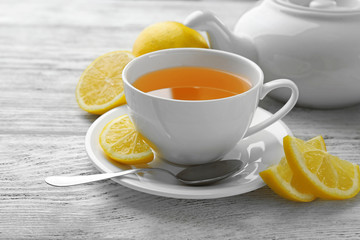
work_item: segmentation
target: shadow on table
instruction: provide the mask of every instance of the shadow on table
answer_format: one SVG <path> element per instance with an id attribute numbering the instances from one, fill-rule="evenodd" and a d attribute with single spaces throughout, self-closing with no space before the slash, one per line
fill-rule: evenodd
<path id="1" fill-rule="evenodd" d="M 101 116 L 101 115 L 92 114 L 84 112 L 80 117 L 85 120 L 86 120 L 90 123 L 92 124 L 97 118 Z"/>

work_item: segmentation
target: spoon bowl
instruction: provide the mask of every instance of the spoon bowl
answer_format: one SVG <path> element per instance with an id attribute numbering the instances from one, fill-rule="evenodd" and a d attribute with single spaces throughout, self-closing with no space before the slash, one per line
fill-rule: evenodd
<path id="1" fill-rule="evenodd" d="M 191 166 L 186 168 L 177 174 L 172 173 L 168 170 L 160 168 L 143 168 L 126 170 L 121 172 L 109 173 L 105 173 L 92 175 L 72 176 L 56 176 L 48 177 L 44 180 L 47 184 L 60 187 L 77 185 L 91 182 L 98 181 L 140 172 L 153 171 L 160 171 L 165 172 L 171 175 L 179 181 L 187 185 L 208 185 L 224 179 L 233 175 L 239 172 L 244 169 L 245 165 L 243 161 L 234 159 L 232 160 L 225 160 L 199 165 L 195 166 Z"/>
<path id="2" fill-rule="evenodd" d="M 186 168 L 177 174 L 176 173 L 175 178 L 185 184 L 190 185 L 207 185 L 224 179 L 233 175 L 238 172 L 242 169 L 244 169 L 245 165 L 243 161 L 237 160 L 225 160 L 223 161 L 219 161 L 200 165 L 192 166 Z"/>

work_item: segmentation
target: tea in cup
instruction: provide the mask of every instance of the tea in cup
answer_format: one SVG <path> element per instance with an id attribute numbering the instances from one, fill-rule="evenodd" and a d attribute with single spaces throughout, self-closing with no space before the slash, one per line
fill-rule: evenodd
<path id="1" fill-rule="evenodd" d="M 235 146 L 240 140 L 265 128 L 285 116 L 294 106 L 298 98 L 298 89 L 292 81 L 285 79 L 276 80 L 263 84 L 263 73 L 259 66 L 250 60 L 232 53 L 217 50 L 193 48 L 179 48 L 157 51 L 143 55 L 131 61 L 124 69 L 123 76 L 125 94 L 130 111 L 130 115 L 137 129 L 148 141 L 159 158 L 181 165 L 197 165 L 219 160 Z M 285 105 L 271 117 L 251 127 L 250 125 L 259 101 L 274 89 L 284 87 L 291 89 L 291 96 Z"/>
<path id="2" fill-rule="evenodd" d="M 172 68 L 168 68 L 155 71 L 144 75 L 137 79 L 133 84 L 133 86 L 142 91 L 155 96 L 179 100 L 209 100 L 233 96 L 245 92 L 251 88 L 251 84 L 247 80 L 242 78 L 238 75 L 211 68 L 197 67 L 176 67 Z"/>

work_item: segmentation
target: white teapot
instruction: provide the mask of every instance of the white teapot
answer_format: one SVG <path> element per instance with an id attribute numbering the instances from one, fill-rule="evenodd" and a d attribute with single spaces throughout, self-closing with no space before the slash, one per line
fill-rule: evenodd
<path id="1" fill-rule="evenodd" d="M 307 107 L 320 108 L 336 108 L 348 106 L 360 103 L 360 0 L 264 0 L 240 17 L 232 34 L 211 12 L 197 11 L 189 15 L 185 20 L 184 24 L 192 28 L 207 32 L 211 48 L 233 52 L 244 56 L 256 62 L 263 69 L 266 81 L 281 78 L 289 78 L 297 84 L 300 94 L 298 105 Z M 271 95 L 280 100 L 287 99 L 288 92 L 277 90 Z"/>

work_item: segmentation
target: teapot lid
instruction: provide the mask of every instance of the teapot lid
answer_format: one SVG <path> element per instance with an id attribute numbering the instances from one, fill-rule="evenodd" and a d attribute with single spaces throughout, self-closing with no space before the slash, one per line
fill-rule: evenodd
<path id="1" fill-rule="evenodd" d="M 295 10 L 310 12 L 337 14 L 349 14 L 360 13 L 360 0 L 272 0 L 276 3 L 288 8 L 292 8 Z"/>

